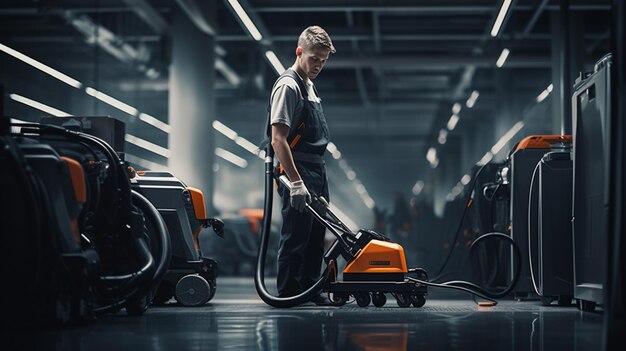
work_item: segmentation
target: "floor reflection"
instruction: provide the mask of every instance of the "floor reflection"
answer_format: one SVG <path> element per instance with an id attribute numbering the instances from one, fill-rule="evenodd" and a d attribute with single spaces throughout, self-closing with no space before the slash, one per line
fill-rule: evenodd
<path id="1" fill-rule="evenodd" d="M 346 311 L 341 309 L 297 311 L 233 312 L 214 312 L 207 308 L 203 311 L 177 308 L 162 308 L 150 311 L 144 318 L 129 318 L 122 315 L 105 317 L 92 326 L 56 331 L 47 331 L 31 340 L 38 349 L 81 350 L 177 350 L 181 349 L 206 350 L 371 350 L 586 350 L 600 350 L 603 315 L 577 312 L 574 308 L 570 310 L 529 312 L 447 312 L 407 311 L 395 312 L 366 309 Z"/>

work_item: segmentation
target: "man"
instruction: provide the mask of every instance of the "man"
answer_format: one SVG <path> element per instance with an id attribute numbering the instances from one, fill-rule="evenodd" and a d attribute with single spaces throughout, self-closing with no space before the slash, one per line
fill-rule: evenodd
<path id="1" fill-rule="evenodd" d="M 328 200 L 328 187 L 323 156 L 329 141 L 328 129 L 321 105 L 321 101 L 312 82 L 318 76 L 330 56 L 335 50 L 329 35 L 320 26 L 311 26 L 304 30 L 298 40 L 295 63 L 278 78 L 272 90 L 270 108 L 271 144 L 280 163 L 280 168 L 287 176 L 292 184 L 291 191 L 280 183 L 278 191 L 282 199 L 283 223 L 278 254 L 278 269 L 277 284 L 279 296 L 284 297 L 296 295 L 306 290 L 319 279 L 324 250 L 325 228 L 305 210 L 305 205 L 310 199 L 309 189 L 319 196 L 323 196 Z M 318 295 L 311 300 L 318 305 L 328 305 L 329 301 L 324 296 Z"/>

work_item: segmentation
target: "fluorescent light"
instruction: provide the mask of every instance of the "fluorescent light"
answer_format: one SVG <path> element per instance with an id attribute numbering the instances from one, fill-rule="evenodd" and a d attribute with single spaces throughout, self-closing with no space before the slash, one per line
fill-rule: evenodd
<path id="1" fill-rule="evenodd" d="M 254 144 L 246 139 L 242 137 L 238 137 L 235 139 L 235 143 L 248 151 L 253 154 L 258 154 L 260 150 L 259 150 L 258 146 Z"/>
<path id="2" fill-rule="evenodd" d="M 333 158 L 337 160 L 341 158 L 341 154 L 342 155 L 340 151 L 335 151 L 337 152 L 331 153 L 331 154 Z"/>
<path id="3" fill-rule="evenodd" d="M 475 104 L 480 94 L 479 93 L 477 90 L 474 90 L 466 102 L 466 106 L 471 109 Z"/>
<path id="4" fill-rule="evenodd" d="M 356 178 L 356 173 L 352 170 L 350 170 L 346 172 L 346 177 L 350 180 L 352 181 L 353 180 Z"/>
<path id="5" fill-rule="evenodd" d="M 235 86 L 237 86 L 241 83 L 241 79 L 240 78 L 234 70 L 225 63 L 222 59 L 218 57 L 215 61 L 214 65 L 215 69 L 222 73 L 222 74 L 227 81 L 231 84 Z"/>
<path id="6" fill-rule="evenodd" d="M 362 197 L 365 204 L 369 209 L 373 209 L 375 207 L 375 203 L 373 199 L 369 196 L 364 196 Z"/>
<path id="7" fill-rule="evenodd" d="M 162 156 L 168 158 L 170 157 L 171 153 L 168 149 L 145 140 L 135 136 L 127 133 L 125 136 L 125 140 L 130 143 L 147 150 Z"/>
<path id="8" fill-rule="evenodd" d="M 258 29 L 242 7 L 237 0 L 227 0 L 232 7 L 252 37 L 257 41 L 262 40 L 262 36 Z"/>
<path id="9" fill-rule="evenodd" d="M 452 131 L 456 126 L 459 120 L 459 116 L 457 115 L 452 115 L 447 123 L 447 126 L 448 130 Z"/>
<path id="10" fill-rule="evenodd" d="M 17 94 L 10 94 L 9 97 L 13 100 L 29 106 L 36 109 L 57 117 L 61 117 L 72 116 L 72 115 L 68 113 L 44 104 Z"/>
<path id="11" fill-rule="evenodd" d="M 508 48 L 504 48 L 506 49 L 503 49 L 499 57 L 496 62 L 496 66 L 499 68 L 501 68 L 503 66 L 507 59 L 509 55 L 510 51 Z"/>
<path id="12" fill-rule="evenodd" d="M 432 164 L 437 158 L 437 152 L 435 148 L 434 147 L 430 147 L 428 150 L 426 157 L 428 161 Z"/>
<path id="13" fill-rule="evenodd" d="M 498 34 L 506 16 L 508 10 L 511 4 L 511 0 L 504 0 L 501 7 L 493 26 L 491 32 L 491 36 L 495 38 Z"/>
<path id="14" fill-rule="evenodd" d="M 212 124 L 213 128 L 224 135 L 230 139 L 234 141 L 238 136 L 236 132 L 217 120 L 214 120 Z"/>
<path id="15" fill-rule="evenodd" d="M 481 166 L 486 164 L 490 162 L 494 155 L 490 152 L 488 151 L 477 163 L 478 166 Z"/>
<path id="16" fill-rule="evenodd" d="M 490 152 L 494 155 L 495 155 L 501 150 L 504 145 L 510 141 L 512 137 L 524 127 L 524 123 L 523 121 L 519 121 L 508 131 L 504 134 L 496 144 L 491 148 Z"/>
<path id="17" fill-rule="evenodd" d="M 87 87 L 85 90 L 87 94 L 91 95 L 99 100 L 108 104 L 132 116 L 137 116 L 138 110 L 133 107 L 110 96 L 104 93 L 90 87 Z"/>
<path id="18" fill-rule="evenodd" d="M 285 70 L 284 66 L 282 64 L 274 52 L 270 50 L 269 50 L 265 52 L 265 55 L 275 70 L 279 75 L 283 73 Z"/>
<path id="19" fill-rule="evenodd" d="M 167 171 L 168 169 L 166 165 L 161 164 L 144 159 L 128 153 L 125 153 L 124 156 L 126 161 L 133 163 L 147 169 L 148 170 L 160 170 Z"/>
<path id="20" fill-rule="evenodd" d="M 460 103 L 455 103 L 452 108 L 452 113 L 456 115 L 457 114 L 460 112 L 462 107 Z"/>
<path id="21" fill-rule="evenodd" d="M 42 63 L 0 43 L 0 50 L 40 70 L 45 73 L 50 75 L 75 88 L 79 89 L 82 87 L 82 83 Z"/>
<path id="22" fill-rule="evenodd" d="M 448 131 L 445 129 L 441 129 L 439 132 L 438 140 L 439 144 L 445 144 L 447 140 Z"/>
<path id="23" fill-rule="evenodd" d="M 327 146 L 327 150 L 332 153 L 337 151 L 338 150 L 336 146 L 333 142 L 329 142 Z"/>
<path id="24" fill-rule="evenodd" d="M 245 168 L 248 164 L 246 160 L 230 152 L 219 147 L 215 147 L 215 155 L 227 161 L 232 163 L 237 166 L 241 168 Z"/>
<path id="25" fill-rule="evenodd" d="M 171 127 L 166 123 L 148 114 L 144 113 L 140 113 L 138 117 L 141 120 L 167 133 L 170 133 L 171 129 Z"/>
<path id="26" fill-rule="evenodd" d="M 464 186 L 468 184 L 469 183 L 471 179 L 470 175 L 466 174 L 461 178 L 460 182 L 464 185 Z"/>
<path id="27" fill-rule="evenodd" d="M 546 99 L 552 91 L 553 89 L 553 84 L 551 84 L 537 96 L 536 100 L 539 104 L 540 103 Z"/>
<path id="28" fill-rule="evenodd" d="M 412 193 L 416 196 L 420 194 L 424 187 L 424 182 L 420 180 L 416 182 L 412 189 Z"/>
<path id="29" fill-rule="evenodd" d="M 434 161 L 430 163 L 431 168 L 433 168 L 433 169 L 437 167 L 439 163 L 439 159 L 435 159 Z"/>
<path id="30" fill-rule="evenodd" d="M 358 193 L 362 195 L 366 193 L 366 190 L 363 184 L 359 184 L 355 186 L 356 189 Z"/>

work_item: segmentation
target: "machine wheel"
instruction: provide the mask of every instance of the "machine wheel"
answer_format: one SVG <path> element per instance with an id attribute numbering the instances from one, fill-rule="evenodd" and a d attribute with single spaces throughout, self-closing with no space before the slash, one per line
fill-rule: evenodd
<path id="1" fill-rule="evenodd" d="M 208 281 L 210 288 L 210 292 L 209 297 L 207 301 L 207 302 L 211 300 L 215 295 L 217 286 L 216 285 L 216 281 L 215 279 Z"/>
<path id="2" fill-rule="evenodd" d="M 148 296 L 144 296 L 137 300 L 131 300 L 127 301 L 125 306 L 127 314 L 130 316 L 139 316 L 144 314 L 148 307 L 150 303 L 150 299 Z"/>
<path id="3" fill-rule="evenodd" d="M 174 288 L 171 283 L 166 281 L 162 281 L 159 285 L 157 289 L 152 302 L 154 305 L 161 306 L 163 305 L 173 297 L 174 293 Z"/>
<path id="4" fill-rule="evenodd" d="M 557 301 L 559 306 L 570 306 L 572 302 L 572 296 L 559 296 Z"/>
<path id="5" fill-rule="evenodd" d="M 596 306 L 596 302 L 592 301 L 582 300 L 578 300 L 578 305 L 580 310 L 587 312 L 591 312 L 595 311 Z"/>
<path id="6" fill-rule="evenodd" d="M 408 294 L 403 293 L 399 293 L 394 297 L 396 297 L 397 305 L 400 307 L 405 308 L 410 306 L 411 304 L 411 300 Z"/>
<path id="7" fill-rule="evenodd" d="M 358 306 L 362 307 L 366 307 L 370 304 L 371 300 L 369 293 L 356 293 L 354 295 Z"/>
<path id="8" fill-rule="evenodd" d="M 175 292 L 175 298 L 182 306 L 200 306 L 207 303 L 211 295 L 211 286 L 205 279 L 197 274 L 189 274 L 180 279 L 176 285 Z"/>
<path id="9" fill-rule="evenodd" d="M 386 296 L 384 293 L 380 292 L 374 292 L 376 293 L 372 293 L 372 301 L 373 305 L 377 307 L 381 307 L 384 306 L 387 300 Z"/>
<path id="10" fill-rule="evenodd" d="M 412 296 L 411 294 L 411 303 L 412 303 L 414 307 L 418 308 L 423 307 L 426 301 L 425 297 L 426 296 L 413 294 Z"/>
<path id="11" fill-rule="evenodd" d="M 328 292 L 328 298 L 334 306 L 343 306 L 348 300 L 348 295 L 344 293 L 332 293 Z"/>

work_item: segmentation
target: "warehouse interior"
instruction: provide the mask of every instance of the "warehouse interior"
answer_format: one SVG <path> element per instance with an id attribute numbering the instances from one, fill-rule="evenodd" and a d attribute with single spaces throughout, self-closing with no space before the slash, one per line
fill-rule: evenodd
<path id="1" fill-rule="evenodd" d="M 626 77 L 626 3 L 617 0 L 320 0 L 7 0 L 0 3 L 0 127 L 2 198 L 2 273 L 9 288 L 1 296 L 5 342 L 26 349 L 125 349 L 398 350 L 535 349 L 616 350 L 626 321 L 623 219 Z M 331 301 L 331 306 L 275 299 L 281 238 L 281 181 L 272 171 L 274 149 L 265 141 L 271 92 L 278 77 L 296 62 L 300 32 L 313 25 L 324 28 L 336 49 L 313 82 L 321 100 L 330 136 L 324 159 L 330 201 L 313 196 L 308 210 L 325 228 L 324 246 L 327 251 L 315 289 Z M 384 267 L 351 273 L 359 258 L 371 265 L 400 266 L 394 278 L 383 278 Z M 366 256 L 374 243 L 392 253 Z"/>

